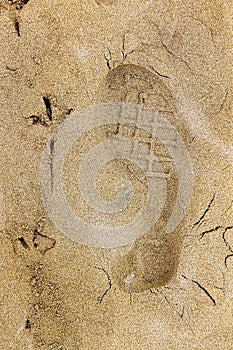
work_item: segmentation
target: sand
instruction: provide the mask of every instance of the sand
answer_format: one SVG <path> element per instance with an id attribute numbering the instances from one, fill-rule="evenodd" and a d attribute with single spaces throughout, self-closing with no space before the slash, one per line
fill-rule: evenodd
<path id="1" fill-rule="evenodd" d="M 72 350 L 79 349 L 162 349 L 232 349 L 233 319 L 232 309 L 233 225 L 233 201 L 232 36 L 232 1 L 185 1 L 93 1 L 4 0 L 0 2 L 1 49 L 0 60 L 1 93 L 0 132 L 1 147 L 0 218 L 0 306 L 0 349 Z M 55 224 L 54 217 L 43 201 L 43 191 L 48 185 L 41 185 L 41 160 L 48 144 L 59 132 L 62 124 L 74 117 L 79 128 L 82 122 L 79 112 L 108 103 L 111 109 L 118 103 L 160 113 L 179 134 L 190 157 L 193 168 L 194 184 L 187 179 L 186 195 L 193 190 L 190 203 L 181 222 L 171 233 L 167 234 L 166 226 L 173 209 L 178 188 L 176 160 L 163 162 L 169 155 L 162 145 L 162 170 L 169 175 L 166 205 L 154 227 L 124 246 L 102 247 L 92 240 L 86 246 L 80 238 L 73 240 Z M 68 152 L 64 177 L 66 195 L 75 212 L 87 221 L 98 220 L 102 226 L 110 216 L 99 216 L 81 201 L 81 195 L 76 186 L 76 169 L 84 152 L 96 142 L 106 138 L 117 141 L 123 134 L 135 141 L 134 131 L 144 147 L 155 136 L 149 132 L 143 134 L 138 123 L 133 130 L 131 124 L 119 125 L 111 120 L 112 124 L 108 129 L 98 127 Z M 113 215 L 114 225 L 127 222 L 145 206 L 148 176 L 129 160 L 109 163 L 99 175 L 96 187 L 107 202 L 117 199 L 117 181 L 127 178 L 137 190 L 133 204 L 123 216 Z"/>

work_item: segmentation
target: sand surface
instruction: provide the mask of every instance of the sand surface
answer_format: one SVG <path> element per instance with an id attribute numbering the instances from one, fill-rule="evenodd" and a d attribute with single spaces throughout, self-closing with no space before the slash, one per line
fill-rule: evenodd
<path id="1" fill-rule="evenodd" d="M 216 0 L 187 1 L 171 0 L 167 1 L 75 0 L 68 1 L 30 0 L 2 0 L 0 4 L 0 85 L 1 91 L 0 106 L 0 277 L 0 349 L 72 350 L 101 349 L 117 350 L 176 349 L 233 349 L 233 175 L 232 60 L 232 1 Z M 179 133 L 191 158 L 195 178 L 191 204 L 179 226 L 169 235 L 164 234 L 165 227 L 176 192 L 176 176 L 173 165 L 168 170 L 171 174 L 171 180 L 168 184 L 168 200 L 163 216 L 155 230 L 122 247 L 111 248 L 91 247 L 70 239 L 57 228 L 43 204 L 41 193 L 41 159 L 47 143 L 59 129 L 60 125 L 81 110 L 94 106 L 121 102 L 128 103 L 161 112 Z M 117 225 L 121 220 L 129 220 L 139 207 L 145 205 L 144 195 L 147 191 L 146 179 L 137 167 L 126 162 L 119 162 L 106 166 L 95 185 L 107 201 L 112 201 L 116 193 L 108 176 L 112 171 L 115 179 L 120 179 L 123 171 L 137 189 L 136 204 L 121 219 L 116 215 L 114 219 Z M 76 211 L 88 221 L 92 215 L 81 202 L 81 197 L 75 186 L 75 150 L 80 153 L 103 137 L 117 138 L 119 131 L 113 124 L 108 130 L 96 129 L 85 144 L 80 141 L 78 148 L 71 150 L 67 158 L 67 174 L 64 179 L 67 196 Z M 133 132 L 128 124 L 127 135 Z M 140 140 L 145 143 L 147 134 Z"/>

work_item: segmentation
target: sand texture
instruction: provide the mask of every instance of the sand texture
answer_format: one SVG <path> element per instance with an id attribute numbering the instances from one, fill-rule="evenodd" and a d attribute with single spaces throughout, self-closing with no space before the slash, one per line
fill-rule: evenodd
<path id="1" fill-rule="evenodd" d="M 233 133 L 232 100 L 233 92 L 232 1 L 216 0 L 185 1 L 175 0 L 142 1 L 138 0 L 53 0 L 0 0 L 0 244 L 0 350 L 88 350 L 166 350 L 233 349 Z M 148 206 L 145 218 L 140 221 L 140 216 Z M 66 202 L 72 209 L 66 210 Z"/>

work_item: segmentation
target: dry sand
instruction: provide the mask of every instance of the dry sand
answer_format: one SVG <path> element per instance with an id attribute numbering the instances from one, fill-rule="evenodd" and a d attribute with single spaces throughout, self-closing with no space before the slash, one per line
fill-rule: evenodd
<path id="1" fill-rule="evenodd" d="M 232 60 L 232 1 L 208 0 L 182 2 L 178 0 L 160 1 L 87 0 L 81 1 L 18 0 L 12 1 L 2 0 L 0 4 L 1 48 L 0 60 L 1 94 L 0 134 L 1 139 L 0 228 L 0 349 L 39 349 L 43 350 L 108 349 L 131 350 L 162 349 L 233 349 L 233 178 Z M 90 106 L 121 101 L 142 105 L 150 109 L 161 110 L 181 134 L 192 160 L 195 178 L 195 182 L 191 205 L 180 225 L 169 238 L 160 235 L 156 236 L 159 259 L 153 257 L 155 238 L 147 234 L 126 248 L 106 249 L 87 247 L 71 240 L 60 232 L 49 218 L 42 202 L 40 186 L 40 163 L 46 144 L 63 120 L 68 119 L 73 113 Z M 132 290 L 123 286 L 126 277 L 134 266 L 138 277 Z M 116 177 L 120 168 L 124 169 L 124 163 L 115 169 Z"/>

